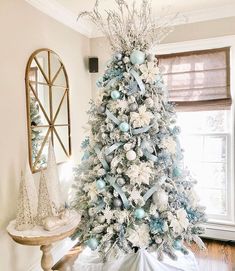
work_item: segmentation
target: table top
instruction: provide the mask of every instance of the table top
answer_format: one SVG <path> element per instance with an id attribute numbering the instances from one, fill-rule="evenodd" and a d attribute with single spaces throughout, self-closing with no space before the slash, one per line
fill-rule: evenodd
<path id="1" fill-rule="evenodd" d="M 11 221 L 8 226 L 7 229 L 8 233 L 12 238 L 14 241 L 20 244 L 25 245 L 36 246 L 47 245 L 52 243 L 66 238 L 72 235 L 75 231 L 80 221 L 80 215 L 74 213 L 71 218 L 69 222 L 65 225 L 60 227 L 57 229 L 52 231 L 48 231 L 44 230 L 41 226 L 36 226 L 30 230 L 24 231 L 17 231 L 15 228 L 15 220 Z"/>

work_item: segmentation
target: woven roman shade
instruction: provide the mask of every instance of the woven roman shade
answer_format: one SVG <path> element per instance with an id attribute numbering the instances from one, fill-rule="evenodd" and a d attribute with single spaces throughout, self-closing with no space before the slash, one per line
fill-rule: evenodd
<path id="1" fill-rule="evenodd" d="M 229 60 L 230 48 L 221 48 L 217 49 L 171 54 L 158 56 L 159 64 L 162 70 L 163 79 L 168 89 L 169 100 L 176 103 L 176 107 L 178 111 L 189 111 L 210 110 L 227 109 L 231 106 L 230 83 L 230 65 Z"/>

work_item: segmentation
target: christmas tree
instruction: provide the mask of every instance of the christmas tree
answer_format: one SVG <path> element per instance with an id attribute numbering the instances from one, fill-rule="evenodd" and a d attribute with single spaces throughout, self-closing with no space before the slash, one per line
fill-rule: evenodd
<path id="1" fill-rule="evenodd" d="M 48 155 L 47 164 L 47 168 L 41 172 L 39 187 L 38 206 L 37 215 L 38 223 L 42 224 L 43 220 L 48 217 L 58 216 L 60 211 L 62 210 L 63 205 L 61 202 L 60 186 L 59 177 L 56 161 L 55 156 L 54 149 L 52 145 L 51 138 L 49 141 Z"/>
<path id="2" fill-rule="evenodd" d="M 20 231 L 27 230 L 31 228 L 35 225 L 35 220 L 37 213 L 37 194 L 35 185 L 33 177 L 31 171 L 30 171 L 28 163 L 27 162 L 25 173 L 21 172 L 21 178 L 18 197 L 17 206 L 16 223 L 15 228 Z"/>
<path id="3" fill-rule="evenodd" d="M 34 164 L 41 146 L 42 140 L 43 142 L 42 130 L 40 130 L 36 128 L 38 125 L 42 125 L 41 117 L 40 114 L 39 109 L 39 105 L 35 97 L 31 96 L 30 99 L 30 113 L 31 127 L 33 126 L 32 130 L 31 131 L 32 153 L 32 163 Z M 39 168 L 42 166 L 44 166 L 46 162 L 45 156 L 43 155 L 42 155 L 37 163 L 36 167 Z"/>
<path id="4" fill-rule="evenodd" d="M 50 199 L 48 188 L 47 179 L 46 179 L 44 171 L 41 171 L 39 187 L 38 203 L 37 216 L 37 223 L 39 224 L 43 224 L 43 220 L 48 217 L 56 216 L 57 214 L 56 210 L 53 204 Z"/>
<path id="5" fill-rule="evenodd" d="M 75 236 L 79 236 L 81 241 L 88 245 L 93 250 L 98 249 L 104 260 L 111 251 L 117 255 L 121 252 L 129 253 L 144 247 L 150 251 L 157 251 L 160 260 L 164 253 L 176 260 L 175 249 L 187 254 L 185 243 L 196 242 L 200 247 L 204 246 L 198 235 L 204 232 L 200 225 L 205 219 L 204 208 L 198 205 L 194 190 L 195 182 L 184 168 L 183 161 L 183 156 L 179 141 L 180 128 L 176 124 L 176 115 L 174 105 L 168 102 L 166 88 L 162 79 L 161 72 L 157 58 L 150 53 L 150 49 L 164 38 L 172 29 L 169 21 L 163 19 L 156 22 L 152 20 L 151 8 L 147 0 L 143 0 L 139 11 L 134 5 L 130 8 L 124 0 L 116 0 L 118 11 L 107 11 L 107 21 L 103 19 L 98 10 L 98 0 L 93 12 L 83 12 L 82 16 L 86 15 L 99 26 L 109 40 L 114 54 L 103 76 L 97 83 L 101 89 L 97 101 L 92 103 L 89 112 L 90 135 L 82 143 L 84 154 L 82 163 L 76 170 L 77 188 L 76 207 L 82 214 L 82 219 Z"/>

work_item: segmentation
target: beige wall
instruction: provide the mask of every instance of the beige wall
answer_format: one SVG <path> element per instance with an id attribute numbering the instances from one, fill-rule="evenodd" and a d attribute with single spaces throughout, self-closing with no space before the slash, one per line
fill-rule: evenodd
<path id="1" fill-rule="evenodd" d="M 187 41 L 194 40 L 205 39 L 235 34 L 235 17 L 228 18 L 211 21 L 202 22 L 183 25 L 176 26 L 173 32 L 169 34 L 166 38 L 162 43 L 171 43 Z M 108 41 L 103 37 L 99 38 L 91 39 L 91 55 L 99 58 L 99 74 L 92 74 L 92 93 L 94 98 L 97 93 L 97 89 L 95 85 L 96 80 L 101 76 L 104 71 L 107 62 L 111 56 L 111 51 L 109 47 Z"/>
<path id="2" fill-rule="evenodd" d="M 86 67 L 86 60 L 90 53 L 90 43 L 88 39 L 45 15 L 29 5 L 23 0 L 0 0 L 0 128 L 1 131 L 0 136 L 0 271 L 28 271 L 30 266 L 39 257 L 39 249 L 21 246 L 14 243 L 6 234 L 5 228 L 9 221 L 14 218 L 16 207 L 16 198 L 19 181 L 20 170 L 25 167 L 28 152 L 27 145 L 27 137 L 26 114 L 25 95 L 24 74 L 28 58 L 34 50 L 44 47 L 50 48 L 59 54 L 64 63 L 68 73 L 71 90 L 71 111 L 72 133 L 72 146 L 75 160 L 77 161 L 79 157 L 80 143 L 83 136 L 82 127 L 87 120 L 86 113 L 88 106 L 88 102 L 91 96 L 90 76 Z"/>

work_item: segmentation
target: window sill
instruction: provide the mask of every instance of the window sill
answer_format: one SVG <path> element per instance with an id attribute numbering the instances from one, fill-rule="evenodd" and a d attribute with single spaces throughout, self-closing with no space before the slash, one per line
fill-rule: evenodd
<path id="1" fill-rule="evenodd" d="M 203 237 L 220 240 L 233 241 L 235 241 L 235 224 L 230 222 L 224 222 L 212 221 L 214 222 L 209 222 L 204 225 L 206 230 L 204 235 L 203 233 L 202 237 Z"/>

